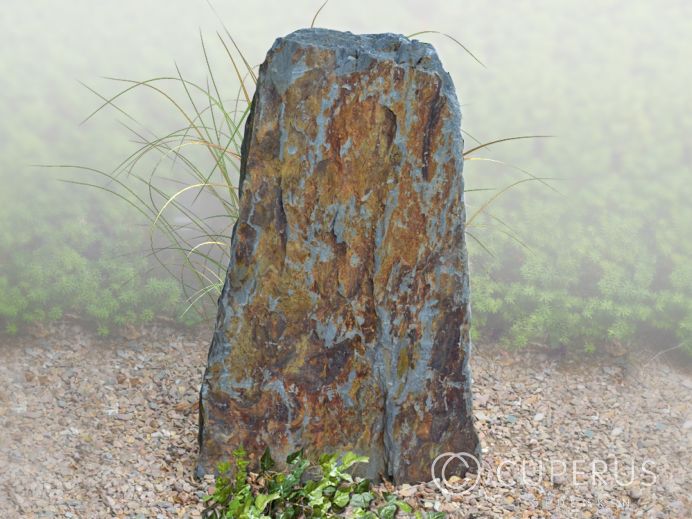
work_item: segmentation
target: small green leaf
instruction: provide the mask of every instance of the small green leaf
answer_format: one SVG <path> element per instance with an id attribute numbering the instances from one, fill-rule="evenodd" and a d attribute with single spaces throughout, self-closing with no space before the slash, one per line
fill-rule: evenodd
<path id="1" fill-rule="evenodd" d="M 233 457 L 237 460 L 246 458 L 247 454 L 247 453 L 243 447 L 242 446 L 233 451 Z"/>
<path id="2" fill-rule="evenodd" d="M 303 458 L 304 454 L 304 450 L 302 447 L 301 449 L 292 453 L 287 456 L 286 461 L 289 465 Z"/>
<path id="3" fill-rule="evenodd" d="M 297 509 L 292 506 L 287 506 L 277 517 L 277 519 L 295 519 L 297 516 Z"/>
<path id="4" fill-rule="evenodd" d="M 354 487 L 353 489 L 353 493 L 361 493 L 369 491 L 371 486 L 371 481 L 368 479 L 363 479 L 357 483 Z"/>
<path id="5" fill-rule="evenodd" d="M 350 501 L 350 505 L 354 507 L 364 508 L 368 508 L 371 502 L 374 498 L 373 494 L 369 492 L 364 492 L 359 494 L 352 494 Z"/>
<path id="6" fill-rule="evenodd" d="M 265 472 L 272 469 L 275 465 L 275 463 L 271 456 L 269 447 L 266 447 L 261 457 L 260 462 L 260 468 L 262 472 Z"/>
<path id="7" fill-rule="evenodd" d="M 309 493 L 319 486 L 319 485 L 318 481 L 314 480 L 309 480 L 309 481 L 305 483 L 303 489 L 305 493 Z"/>
<path id="8" fill-rule="evenodd" d="M 348 469 L 353 465 L 357 463 L 367 463 L 370 459 L 366 456 L 360 456 L 353 452 L 347 452 L 342 459 L 342 465 L 343 469 Z"/>
<path id="9" fill-rule="evenodd" d="M 315 507 L 321 507 L 324 503 L 324 499 L 322 491 L 322 488 L 318 486 L 318 487 L 308 494 L 308 501 L 310 506 Z"/>
<path id="10" fill-rule="evenodd" d="M 381 519 L 393 519 L 395 516 L 397 511 L 397 507 L 394 503 L 389 503 L 379 508 L 378 513 Z"/>
<path id="11" fill-rule="evenodd" d="M 349 490 L 338 489 L 335 494 L 332 501 L 334 505 L 340 508 L 344 508 L 349 504 L 350 498 L 350 494 Z"/>
<path id="12" fill-rule="evenodd" d="M 263 512 L 265 508 L 270 502 L 274 501 L 281 496 L 277 493 L 273 493 L 268 495 L 264 494 L 261 494 L 255 497 L 254 502 L 255 502 L 255 506 L 259 512 Z"/>

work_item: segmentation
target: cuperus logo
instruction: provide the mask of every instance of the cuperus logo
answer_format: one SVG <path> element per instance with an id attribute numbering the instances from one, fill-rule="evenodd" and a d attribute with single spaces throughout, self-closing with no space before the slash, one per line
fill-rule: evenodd
<path id="1" fill-rule="evenodd" d="M 439 490 L 443 493 L 465 494 L 471 492 L 478 484 L 481 478 L 481 465 L 478 459 L 469 453 L 461 452 L 456 453 L 448 452 L 439 455 L 433 461 L 431 465 L 431 472 L 432 480 Z"/>

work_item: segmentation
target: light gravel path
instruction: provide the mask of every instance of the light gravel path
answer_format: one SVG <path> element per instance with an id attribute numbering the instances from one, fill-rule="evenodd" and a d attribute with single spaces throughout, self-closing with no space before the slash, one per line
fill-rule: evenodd
<path id="1" fill-rule="evenodd" d="M 67 323 L 40 337 L 0 338 L 0 518 L 31 517 L 199 518 L 202 505 L 199 498 L 209 489 L 209 481 L 197 482 L 191 477 L 196 453 L 197 393 L 206 358 L 208 336 L 194 337 L 165 328 L 149 330 L 126 338 L 100 340 Z M 475 414 L 485 450 L 479 484 L 468 493 L 460 493 L 471 480 L 451 480 L 459 492 L 443 493 L 432 483 L 395 489 L 405 499 L 420 509 L 448 511 L 448 517 L 576 517 L 692 517 L 692 468 L 692 382 L 689 377 L 658 362 L 625 374 L 617 365 L 564 367 L 540 355 L 479 352 L 473 359 Z M 544 476 L 537 474 L 542 463 Z"/>

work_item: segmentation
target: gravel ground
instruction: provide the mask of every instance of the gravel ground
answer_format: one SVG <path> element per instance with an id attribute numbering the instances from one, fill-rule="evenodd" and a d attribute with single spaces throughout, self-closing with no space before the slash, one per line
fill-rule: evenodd
<path id="1" fill-rule="evenodd" d="M 0 346 L 0 517 L 163 518 L 200 517 L 200 497 L 209 490 L 210 479 L 197 483 L 191 475 L 196 453 L 197 391 L 206 358 L 208 337 L 195 338 L 164 328 L 131 333 L 128 338 L 101 340 L 68 323 L 46 332 L 36 331 L 33 337 L 1 339 Z M 418 509 L 446 511 L 449 517 L 566 517 L 692 517 L 692 485 L 690 481 L 692 422 L 692 378 L 656 361 L 625 370 L 616 362 L 573 367 L 536 353 L 509 354 L 481 351 L 473 359 L 475 414 L 483 445 L 483 463 L 478 479 L 449 477 L 446 484 L 404 485 L 394 490 Z"/>

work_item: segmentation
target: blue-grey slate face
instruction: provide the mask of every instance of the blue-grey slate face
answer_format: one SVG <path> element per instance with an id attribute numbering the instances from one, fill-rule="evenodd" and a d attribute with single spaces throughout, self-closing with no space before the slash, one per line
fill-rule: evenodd
<path id="1" fill-rule="evenodd" d="M 371 458 L 362 473 L 377 480 L 383 474 L 399 482 L 429 480 L 431 460 L 444 451 L 478 453 L 478 440 L 472 426 L 468 367 L 469 289 L 464 230 L 461 117 L 452 82 L 430 45 L 391 34 L 363 35 L 310 28 L 276 40 L 262 66 L 245 136 L 240 217 L 234 230 L 228 275 L 219 302 L 219 315 L 201 393 L 200 420 L 200 454 L 198 472 L 210 472 L 239 445 L 258 454 L 268 445 L 277 459 L 303 446 L 310 452 L 354 450 Z"/>

